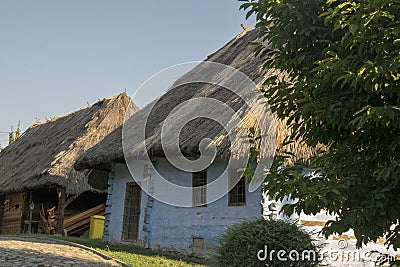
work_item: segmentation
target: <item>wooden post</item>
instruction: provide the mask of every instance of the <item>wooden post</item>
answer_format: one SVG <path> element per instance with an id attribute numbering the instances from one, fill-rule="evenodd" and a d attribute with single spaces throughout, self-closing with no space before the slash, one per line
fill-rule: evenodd
<path id="1" fill-rule="evenodd" d="M 61 235 L 62 233 L 64 221 L 64 216 L 66 197 L 66 188 L 62 187 L 60 187 L 57 189 L 58 199 L 58 204 L 57 223 L 56 234 L 57 234 Z"/>
<path id="2" fill-rule="evenodd" d="M 6 195 L 0 195 L 0 206 L 1 204 L 0 211 L 0 235 L 2 232 L 3 218 L 4 212 L 5 196 Z"/>

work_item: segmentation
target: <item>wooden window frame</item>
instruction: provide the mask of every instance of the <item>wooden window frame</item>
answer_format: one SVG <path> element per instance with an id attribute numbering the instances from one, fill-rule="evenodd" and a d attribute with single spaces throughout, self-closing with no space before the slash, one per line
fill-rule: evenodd
<path id="1" fill-rule="evenodd" d="M 234 187 L 232 187 L 233 180 L 230 175 L 229 180 L 229 188 L 233 188 L 228 192 L 228 205 L 229 207 L 233 207 L 246 206 L 247 204 L 246 180 L 245 177 L 241 177 L 237 182 Z"/>
<path id="2" fill-rule="evenodd" d="M 140 222 L 140 214 L 142 194 L 140 186 L 134 182 L 128 182 L 125 187 L 124 206 L 123 218 L 122 233 L 122 241 L 131 242 L 136 242 L 138 241 L 140 229 L 139 230 Z M 128 205 L 131 203 L 136 200 L 137 202 L 137 207 Z M 130 195 L 130 193 L 136 192 L 134 191 L 137 190 L 137 195 Z M 137 220 L 132 221 L 127 217 L 133 217 Z M 136 207 L 138 210 L 131 210 Z"/>
<path id="3" fill-rule="evenodd" d="M 208 179 L 207 174 L 207 170 L 202 170 L 204 171 L 196 172 L 192 173 L 192 207 L 207 207 L 207 181 Z"/>

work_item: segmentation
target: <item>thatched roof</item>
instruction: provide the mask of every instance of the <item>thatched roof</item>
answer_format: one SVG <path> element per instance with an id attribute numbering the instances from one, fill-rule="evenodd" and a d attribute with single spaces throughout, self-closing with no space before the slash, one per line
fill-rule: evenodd
<path id="1" fill-rule="evenodd" d="M 134 129 L 142 127 L 147 116 L 145 142 L 142 142 L 136 131 L 124 132 L 124 141 L 129 140 L 129 149 L 132 155 L 140 156 L 140 153 L 147 152 L 152 156 L 164 156 L 165 149 L 169 147 L 169 141 L 163 140 L 164 146 L 161 145 L 161 130 L 164 122 L 174 108 L 180 104 L 190 99 L 202 97 L 213 98 L 224 102 L 238 114 L 247 129 L 263 127 L 267 125 L 257 125 L 257 118 L 265 116 L 267 108 L 265 104 L 265 99 L 258 99 L 257 95 L 251 102 L 253 112 L 249 112 L 248 108 L 238 95 L 218 85 L 198 82 L 187 84 L 186 81 L 195 81 L 199 78 L 210 77 L 215 81 L 241 83 L 240 79 L 235 81 L 233 77 L 209 67 L 208 62 L 214 62 L 230 66 L 242 72 L 259 85 L 271 73 L 261 71 L 262 61 L 254 55 L 253 47 L 248 44 L 257 40 L 259 32 L 254 30 L 241 38 L 232 40 L 222 48 L 208 57 L 206 61 L 197 66 L 175 82 L 171 88 L 164 95 L 135 114 L 125 123 L 125 127 Z M 232 156 L 239 157 L 243 151 L 243 131 L 235 129 L 228 133 L 216 122 L 206 118 L 197 118 L 186 125 L 179 134 L 179 147 L 183 154 L 189 156 L 199 154 L 199 142 L 205 138 L 211 138 L 217 146 L 217 154 L 222 157 L 228 157 Z M 108 136 L 101 142 L 80 157 L 74 166 L 80 170 L 101 165 L 106 163 L 124 161 L 124 156 L 121 139 L 123 130 L 120 126 L 114 133 Z M 291 144 L 287 149 L 296 154 L 298 158 L 308 157 L 314 151 L 299 141 Z M 278 131 L 277 140 L 279 145 L 290 132 L 283 121 L 275 121 Z M 194 117 L 202 112 L 204 106 L 195 104 L 184 111 L 186 115 L 191 113 Z M 220 115 L 218 110 L 210 106 L 207 111 L 211 117 Z M 175 116 L 175 121 L 180 121 L 183 117 Z M 228 136 L 233 134 L 236 138 L 229 140 Z M 263 151 L 270 155 L 272 151 Z M 171 133 L 178 129 L 172 128 Z"/>
<path id="2" fill-rule="evenodd" d="M 88 185 L 86 176 L 87 172 L 79 172 L 74 169 L 73 165 L 77 157 L 99 142 L 123 123 L 124 115 L 130 99 L 126 94 L 122 93 L 110 99 L 104 99 L 93 105 L 64 116 L 51 119 L 43 123 L 37 123 L 28 128 L 22 136 L 13 143 L 0 152 L 0 193 L 11 192 L 21 192 L 26 190 L 44 187 L 62 186 L 66 188 L 68 193 L 74 194 L 89 191 L 94 189 Z"/>

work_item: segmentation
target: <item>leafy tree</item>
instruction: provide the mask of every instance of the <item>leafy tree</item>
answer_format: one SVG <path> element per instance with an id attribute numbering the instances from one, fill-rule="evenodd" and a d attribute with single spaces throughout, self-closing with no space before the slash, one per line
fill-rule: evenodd
<path id="1" fill-rule="evenodd" d="M 323 210 L 336 215 L 336 220 L 328 222 L 323 230 L 325 234 L 342 233 L 353 228 L 359 246 L 382 236 L 395 248 L 400 248 L 400 210 L 397 206 L 400 202 L 400 67 L 400 0 L 360 0 L 354 1 L 332 0 L 241 0 L 243 9 L 248 10 L 247 16 L 255 14 L 263 43 L 256 44 L 255 53 L 264 58 L 264 69 L 274 69 L 286 76 L 276 74 L 265 82 L 264 96 L 268 99 L 271 109 L 281 118 L 287 118 L 293 133 L 287 141 L 302 138 L 307 145 L 314 147 L 321 144 L 328 148 L 308 160 L 310 164 L 319 172 L 312 177 L 303 174 L 301 166 L 282 167 L 285 157 L 293 157 L 290 153 L 277 156 L 273 165 L 265 180 L 265 190 L 278 201 L 288 194 L 299 201 L 284 206 L 283 211 L 287 216 L 295 212 L 303 212 L 311 215 Z"/>

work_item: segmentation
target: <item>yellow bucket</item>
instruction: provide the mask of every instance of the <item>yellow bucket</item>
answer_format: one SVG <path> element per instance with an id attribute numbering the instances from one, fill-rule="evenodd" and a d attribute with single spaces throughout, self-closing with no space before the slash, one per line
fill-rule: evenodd
<path id="1" fill-rule="evenodd" d="M 104 228 L 104 224 L 105 216 L 95 215 L 90 217 L 90 221 L 89 236 L 90 239 L 101 239 L 103 235 Z"/>

